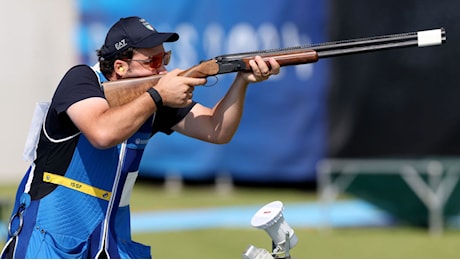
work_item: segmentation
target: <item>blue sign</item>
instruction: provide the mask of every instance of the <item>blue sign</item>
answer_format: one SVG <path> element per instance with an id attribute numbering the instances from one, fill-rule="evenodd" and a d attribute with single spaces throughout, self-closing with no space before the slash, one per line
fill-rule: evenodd
<path id="1" fill-rule="evenodd" d="M 141 175 L 161 177 L 168 174 L 179 174 L 186 179 L 201 180 L 221 174 L 229 174 L 236 180 L 261 182 L 286 181 L 306 181 L 315 179 L 315 164 L 325 154 L 326 118 L 325 112 L 328 80 L 328 64 L 322 60 L 316 63 L 282 68 L 282 72 L 268 81 L 252 85 L 248 88 L 244 114 L 239 128 L 231 143 L 223 145 L 209 144 L 174 133 L 169 136 L 158 133 L 147 146 L 140 170 Z M 165 49 L 171 49 L 173 54 L 169 69 L 177 68 L 186 69 L 204 60 L 220 55 L 240 52 L 273 49 L 327 41 L 327 1 L 305 0 L 258 0 L 248 1 L 240 0 L 224 1 L 202 0 L 191 1 L 187 0 L 156 1 L 142 0 L 122 1 L 106 0 L 102 1 L 80 0 L 78 4 L 81 12 L 78 36 L 82 62 L 91 64 L 96 62 L 96 50 L 100 48 L 109 27 L 121 17 L 138 16 L 147 19 L 158 31 L 175 31 L 181 36 L 178 42 L 165 44 Z M 213 106 L 226 92 L 236 74 L 227 74 L 209 78 L 209 82 L 217 81 L 216 85 L 209 87 L 197 87 L 193 98 L 206 106 Z"/>

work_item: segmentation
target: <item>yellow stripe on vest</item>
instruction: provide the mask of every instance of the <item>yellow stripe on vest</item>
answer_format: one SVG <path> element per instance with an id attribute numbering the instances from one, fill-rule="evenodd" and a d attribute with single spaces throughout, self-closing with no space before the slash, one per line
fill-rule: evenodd
<path id="1" fill-rule="evenodd" d="M 111 195 L 111 192 L 103 190 L 81 182 L 59 175 L 46 172 L 44 172 L 43 179 L 44 182 L 46 182 L 64 186 L 65 187 L 90 195 L 104 200 L 109 200 Z"/>

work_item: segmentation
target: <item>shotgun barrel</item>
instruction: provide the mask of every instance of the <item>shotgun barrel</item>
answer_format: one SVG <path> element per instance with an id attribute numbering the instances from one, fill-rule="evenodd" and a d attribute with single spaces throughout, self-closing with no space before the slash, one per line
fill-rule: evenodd
<path id="1" fill-rule="evenodd" d="M 261 55 L 261 56 L 286 53 L 294 51 L 313 50 L 317 52 L 319 58 L 325 58 L 367 52 L 378 51 L 386 49 L 402 48 L 407 47 L 423 47 L 439 45 L 446 42 L 446 33 L 444 28 L 440 28 L 438 29 L 427 30 L 421 31 L 387 35 L 354 39 L 306 45 L 277 49 L 265 50 L 253 52 L 247 52 L 232 54 L 218 56 L 215 59 L 219 61 L 225 61 L 241 59 L 250 55 Z"/>

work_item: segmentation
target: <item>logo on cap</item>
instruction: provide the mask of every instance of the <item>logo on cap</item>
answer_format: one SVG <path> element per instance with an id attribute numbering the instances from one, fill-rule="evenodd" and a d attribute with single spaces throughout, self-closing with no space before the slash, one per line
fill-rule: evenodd
<path id="1" fill-rule="evenodd" d="M 114 43 L 116 44 L 114 45 L 117 51 L 118 50 L 119 50 L 126 46 L 127 46 L 126 40 L 124 39 L 120 40 L 118 43 Z"/>
<path id="2" fill-rule="evenodd" d="M 139 20 L 148 30 L 155 31 L 155 30 L 152 25 L 149 25 L 151 24 L 144 19 L 142 18 Z"/>

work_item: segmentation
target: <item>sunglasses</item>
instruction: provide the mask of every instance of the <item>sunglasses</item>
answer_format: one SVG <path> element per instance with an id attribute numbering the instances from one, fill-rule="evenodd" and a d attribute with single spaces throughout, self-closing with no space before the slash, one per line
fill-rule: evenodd
<path id="1" fill-rule="evenodd" d="M 130 62 L 131 61 L 142 62 L 140 63 L 148 64 L 150 68 L 155 69 L 157 69 L 164 65 L 165 66 L 169 64 L 172 52 L 171 50 L 170 50 L 166 52 L 162 52 L 156 55 L 148 57 L 148 59 L 144 59 L 140 60 L 136 59 L 125 59 L 124 61 Z"/>

